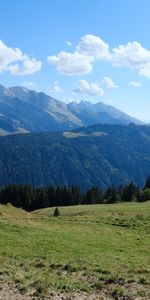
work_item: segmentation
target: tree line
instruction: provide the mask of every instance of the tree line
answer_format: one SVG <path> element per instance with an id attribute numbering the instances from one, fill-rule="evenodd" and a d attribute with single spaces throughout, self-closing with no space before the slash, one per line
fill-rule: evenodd
<path id="1" fill-rule="evenodd" d="M 150 175 L 146 181 L 143 189 L 139 189 L 137 185 L 132 182 L 128 184 L 117 187 L 112 186 L 108 187 L 105 191 L 97 187 L 93 187 L 84 192 L 82 192 L 80 188 L 76 186 L 69 187 L 65 186 L 61 186 L 53 187 L 55 186 L 39 187 L 34 187 L 31 185 L 19 185 L 15 184 L 9 185 L 0 189 L 0 204 L 4 204 L 11 203 L 13 206 L 22 208 L 28 211 L 49 207 L 62 206 L 66 206 L 84 204 L 98 204 L 124 202 L 129 202 L 134 201 L 141 202 L 145 201 L 150 200 Z"/>

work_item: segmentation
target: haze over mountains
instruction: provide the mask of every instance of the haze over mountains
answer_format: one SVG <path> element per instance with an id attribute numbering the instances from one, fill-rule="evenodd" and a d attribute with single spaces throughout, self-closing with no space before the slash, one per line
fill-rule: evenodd
<path id="1" fill-rule="evenodd" d="M 86 101 L 82 101 L 78 103 L 74 102 L 67 104 L 53 98 L 42 92 L 38 92 L 21 87 L 20 86 L 7 88 L 1 85 L 0 86 L 0 134 L 5 135 L 11 133 L 54 131 L 69 130 L 79 127 L 91 125 L 99 123 L 116 124 L 125 124 L 134 123 L 138 124 L 143 123 L 111 106 L 101 102 L 94 104 Z"/>

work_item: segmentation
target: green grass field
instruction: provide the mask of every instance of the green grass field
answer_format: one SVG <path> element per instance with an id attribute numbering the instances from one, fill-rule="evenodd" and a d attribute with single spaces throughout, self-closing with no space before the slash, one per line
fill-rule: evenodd
<path id="1" fill-rule="evenodd" d="M 112 299 L 150 299 L 150 202 L 140 204 L 136 203 L 105 205 L 91 205 L 68 207 L 60 207 L 61 217 L 53 217 L 54 208 L 49 208 L 29 213 L 11 206 L 0 206 L 0 274 L 1 282 L 10 282 L 18 288 L 23 294 L 29 289 L 34 289 L 35 296 L 40 294 L 45 296 L 50 290 L 63 291 L 67 294 L 77 290 L 89 293 L 99 293 L 102 291 L 112 297 Z"/>

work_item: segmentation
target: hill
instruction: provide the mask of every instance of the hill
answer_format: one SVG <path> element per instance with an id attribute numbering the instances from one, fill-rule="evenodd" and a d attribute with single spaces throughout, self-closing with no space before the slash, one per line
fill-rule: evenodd
<path id="1" fill-rule="evenodd" d="M 57 218 L 53 217 L 54 209 L 50 208 L 36 211 L 31 213 L 27 213 L 20 209 L 13 208 L 9 205 L 5 206 L 0 205 L 0 257 L 1 261 L 0 282 L 1 293 L 0 294 L 0 299 L 15 299 L 19 300 L 34 299 L 76 299 L 80 300 L 103 299 L 141 299 L 149 299 L 150 295 L 149 240 L 150 202 L 141 204 L 133 203 L 128 204 L 77 206 L 60 208 L 61 216 Z"/>
<path id="2" fill-rule="evenodd" d="M 150 173 L 150 127 L 144 126 L 138 126 L 131 124 L 126 126 L 120 125 L 106 125 L 103 124 L 75 130 L 55 133 L 33 133 L 17 135 L 11 135 L 0 138 L 0 185 L 3 186 L 12 183 L 31 184 L 36 186 L 49 185 L 76 185 L 80 187 L 84 190 L 94 185 L 102 188 L 106 188 L 112 184 L 115 185 L 124 184 L 130 181 L 133 181 L 140 186 L 144 185 L 146 179 Z"/>
<path id="3" fill-rule="evenodd" d="M 141 123 L 141 122 L 133 118 L 111 106 L 109 106 L 101 102 L 94 104 L 92 104 L 86 101 L 82 101 L 78 104 L 73 102 L 68 105 L 49 96 L 42 92 L 38 92 L 29 90 L 23 87 L 18 86 L 14 87 L 7 88 L 1 85 L 0 86 L 0 135 L 4 135 L 12 133 L 33 132 L 53 131 L 66 130 L 73 129 L 78 127 L 90 125 L 98 123 L 119 124 L 127 124 L 131 122 L 137 123 Z"/>

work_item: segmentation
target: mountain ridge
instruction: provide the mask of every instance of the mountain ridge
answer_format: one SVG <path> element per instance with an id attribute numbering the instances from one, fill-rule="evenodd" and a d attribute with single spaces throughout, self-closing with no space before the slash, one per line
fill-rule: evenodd
<path id="1" fill-rule="evenodd" d="M 28 132 L 57 131 L 70 130 L 78 127 L 87 126 L 99 123 L 118 124 L 126 124 L 133 123 L 142 124 L 142 122 L 133 118 L 117 109 L 112 106 L 100 102 L 93 104 L 87 101 L 80 101 L 79 104 L 71 102 L 72 103 L 67 104 L 52 97 L 42 92 L 38 92 L 22 87 L 18 86 L 7 88 L 1 85 L 0 86 L 0 130 L 1 134 Z"/>

